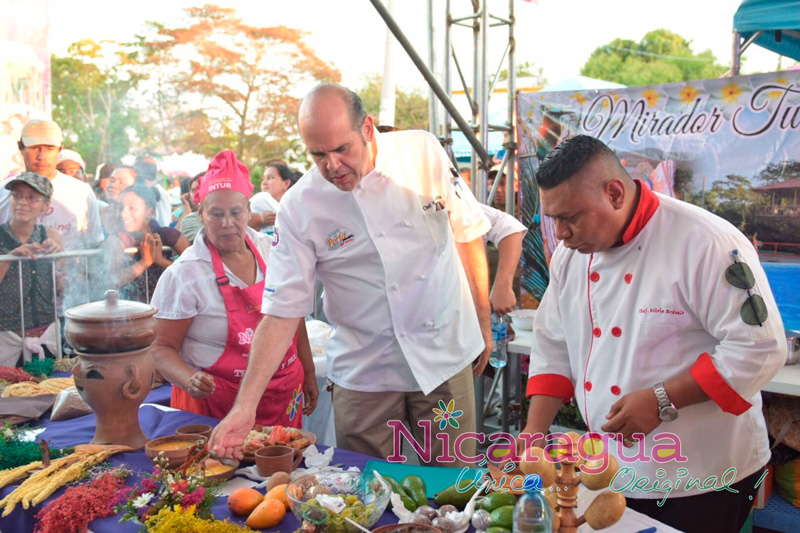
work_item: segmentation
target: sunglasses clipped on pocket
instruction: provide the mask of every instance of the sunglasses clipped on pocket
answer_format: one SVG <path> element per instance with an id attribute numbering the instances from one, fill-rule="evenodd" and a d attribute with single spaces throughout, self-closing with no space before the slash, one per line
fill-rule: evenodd
<path id="1" fill-rule="evenodd" d="M 755 285 L 755 279 L 751 268 L 745 263 L 739 261 L 739 255 L 738 250 L 733 250 L 732 253 L 734 260 L 733 264 L 728 267 L 725 272 L 725 277 L 728 283 L 735 287 L 746 291 L 748 296 L 746 301 L 742 305 L 740 312 L 741 317 L 745 324 L 762 326 L 768 316 L 768 312 L 763 298 L 759 295 L 755 294 L 751 291 Z"/>

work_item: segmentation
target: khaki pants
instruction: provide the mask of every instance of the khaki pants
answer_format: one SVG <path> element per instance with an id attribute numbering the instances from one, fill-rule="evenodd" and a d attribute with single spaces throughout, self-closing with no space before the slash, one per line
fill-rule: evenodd
<path id="1" fill-rule="evenodd" d="M 462 432 L 476 432 L 475 400 L 472 367 L 468 366 L 426 396 L 421 392 L 359 392 L 334 385 L 333 402 L 337 447 L 383 459 L 400 454 L 400 449 L 394 450 L 395 440 L 402 441 L 406 437 L 394 438 L 400 431 L 387 425 L 390 420 L 402 421 L 410 428 L 415 440 L 424 449 L 427 445 L 424 434 L 424 428 L 417 425 L 420 420 L 431 420 L 430 444 L 432 452 L 430 464 L 453 467 L 475 466 L 459 461 L 455 453 L 455 440 Z M 462 415 L 457 417 L 458 430 L 448 423 L 445 429 L 440 431 L 440 421 L 432 421 L 437 416 L 433 409 L 441 410 L 440 399 L 446 407 L 450 401 L 454 399 L 454 411 L 463 411 Z M 442 441 L 435 436 L 440 432 L 449 434 L 448 454 L 456 458 L 456 462 L 438 462 L 443 446 Z M 475 456 L 476 443 L 475 439 L 465 439 L 460 448 L 464 455 Z M 406 455 L 415 451 L 407 442 L 405 448 Z M 420 464 L 426 464 L 421 457 Z"/>

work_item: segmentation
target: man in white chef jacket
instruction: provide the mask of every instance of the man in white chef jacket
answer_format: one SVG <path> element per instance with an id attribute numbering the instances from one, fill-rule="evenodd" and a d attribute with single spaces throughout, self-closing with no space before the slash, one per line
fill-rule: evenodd
<path id="1" fill-rule="evenodd" d="M 553 218 L 560 243 L 550 265 L 551 279 L 536 316 L 527 393 L 532 400 L 524 433 L 546 435 L 560 405 L 573 396 L 591 432 L 619 436 L 606 441 L 608 450 L 619 458 L 620 474 L 610 486 L 626 495 L 628 506 L 683 531 L 737 533 L 749 514 L 755 486 L 770 455 L 759 393 L 785 362 L 786 348 L 781 320 L 766 278 L 751 243 L 728 222 L 700 208 L 650 191 L 641 181 L 631 179 L 610 148 L 595 138 L 580 135 L 565 141 L 547 156 L 537 174 L 544 214 Z M 653 447 L 672 442 L 656 436 L 667 433 L 676 435 L 681 448 L 660 456 Z M 656 455 L 672 460 L 660 462 L 653 460 Z"/>
<path id="2" fill-rule="evenodd" d="M 266 280 L 262 311 L 265 315 L 255 334 L 249 364 L 234 408 L 215 430 L 210 443 L 226 455 L 235 454 L 254 421 L 255 406 L 290 341 L 298 320 L 312 312 L 315 277 L 322 281 L 326 294 L 324 312 L 336 329 L 328 345 L 328 378 L 332 382 L 337 446 L 376 457 L 395 457 L 394 432 L 388 421 L 407 421 L 421 445 L 426 445 L 418 420 L 431 421 L 432 461 L 441 456 L 440 426 L 433 409 L 450 412 L 458 420 L 441 430 L 450 433 L 450 453 L 457 434 L 475 429 L 472 361 L 479 359 L 473 373 L 481 374 L 492 348 L 488 288 L 488 272 L 482 238 L 490 223 L 433 136 L 426 132 L 410 131 L 379 135 L 356 93 L 336 85 L 320 85 L 305 97 L 299 109 L 299 127 L 316 165 L 282 198 Z M 475 440 L 467 438 L 461 451 L 474 455 Z"/>

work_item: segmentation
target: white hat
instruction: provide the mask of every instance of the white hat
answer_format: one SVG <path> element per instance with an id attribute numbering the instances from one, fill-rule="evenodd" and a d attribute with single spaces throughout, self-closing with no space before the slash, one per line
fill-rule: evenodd
<path id="1" fill-rule="evenodd" d="M 72 161 L 79 164 L 85 172 L 85 163 L 81 156 L 78 152 L 72 150 L 66 149 L 62 149 L 59 155 L 58 162 L 65 161 Z"/>
<path id="2" fill-rule="evenodd" d="M 21 135 L 22 144 L 26 147 L 41 145 L 57 146 L 61 147 L 63 140 L 63 135 L 61 129 L 54 121 L 43 119 L 34 119 L 27 122 L 23 127 Z"/>

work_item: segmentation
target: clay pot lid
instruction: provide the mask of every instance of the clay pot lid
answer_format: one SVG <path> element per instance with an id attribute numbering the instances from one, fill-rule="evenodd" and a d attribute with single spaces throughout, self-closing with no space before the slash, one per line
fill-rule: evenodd
<path id="1" fill-rule="evenodd" d="M 105 292 L 103 300 L 84 304 L 71 308 L 65 312 L 66 317 L 72 320 L 93 322 L 100 321 L 127 320 L 143 318 L 147 318 L 155 314 L 157 310 L 154 306 L 144 303 L 127 300 L 119 300 L 119 296 L 118 291 L 112 289 Z"/>

